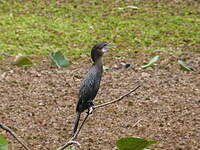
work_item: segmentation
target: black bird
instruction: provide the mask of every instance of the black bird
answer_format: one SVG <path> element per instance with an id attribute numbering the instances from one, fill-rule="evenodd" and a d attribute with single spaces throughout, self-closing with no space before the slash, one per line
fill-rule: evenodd
<path id="1" fill-rule="evenodd" d="M 73 135 L 76 133 L 80 118 L 81 113 L 85 110 L 87 109 L 89 114 L 91 108 L 94 106 L 93 101 L 96 96 L 100 86 L 101 77 L 102 77 L 103 68 L 102 61 L 102 57 L 104 53 L 107 49 L 111 48 L 110 45 L 112 44 L 105 42 L 99 42 L 92 48 L 91 52 L 91 56 L 93 63 L 89 71 L 84 79 L 81 84 L 80 87 L 77 104 L 76 107 L 76 117 L 73 130 Z"/>

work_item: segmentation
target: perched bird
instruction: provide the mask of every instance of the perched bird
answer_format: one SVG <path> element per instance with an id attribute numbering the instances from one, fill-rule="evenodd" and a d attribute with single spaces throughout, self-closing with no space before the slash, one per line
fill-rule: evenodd
<path id="1" fill-rule="evenodd" d="M 93 63 L 89 71 L 84 79 L 81 84 L 80 87 L 77 104 L 76 107 L 76 117 L 73 129 L 73 131 L 72 135 L 74 135 L 76 133 L 78 126 L 80 118 L 81 113 L 85 110 L 87 109 L 89 114 L 90 108 L 94 107 L 93 106 L 93 101 L 96 96 L 100 86 L 101 77 L 102 77 L 103 68 L 102 61 L 102 57 L 104 53 L 107 49 L 112 48 L 110 43 L 104 42 L 99 42 L 92 48 L 91 53 L 91 58 L 93 62 Z"/>

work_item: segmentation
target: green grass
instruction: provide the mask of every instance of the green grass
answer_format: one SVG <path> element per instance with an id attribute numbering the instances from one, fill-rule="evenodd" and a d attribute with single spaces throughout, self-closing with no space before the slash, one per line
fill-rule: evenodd
<path id="1" fill-rule="evenodd" d="M 79 57 L 79 55 L 84 53 L 88 54 L 91 47 L 96 41 L 106 41 L 116 43 L 119 47 L 114 50 L 118 52 L 125 51 L 152 51 L 157 50 L 174 52 L 195 51 L 200 51 L 200 2 L 196 1 L 184 2 L 176 2 L 172 0 L 148 1 L 150 0 L 137 0 L 132 2 L 118 1 L 112 0 L 108 1 L 90 0 L 84 2 L 80 0 L 63 2 L 63 1 L 48 0 L 16 1 L 15 2 L 3 0 L 0 3 L 0 52 L 5 52 L 11 54 L 24 53 L 29 55 L 34 54 L 38 54 L 46 55 L 53 50 L 62 50 L 68 56 Z M 135 10 L 130 8 L 122 9 L 117 9 L 132 5 L 139 7 L 139 9 Z"/>

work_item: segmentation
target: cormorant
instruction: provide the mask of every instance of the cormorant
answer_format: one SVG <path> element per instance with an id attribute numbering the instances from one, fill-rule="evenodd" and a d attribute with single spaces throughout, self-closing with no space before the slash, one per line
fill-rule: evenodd
<path id="1" fill-rule="evenodd" d="M 73 130 L 73 135 L 76 133 L 78 126 L 80 118 L 81 113 L 85 110 L 88 109 L 88 114 L 90 111 L 90 109 L 94 106 L 93 101 L 96 96 L 100 86 L 101 77 L 102 77 L 103 68 L 102 61 L 102 57 L 104 53 L 107 49 L 112 48 L 110 43 L 104 42 L 99 42 L 95 45 L 94 45 L 91 51 L 91 58 L 93 62 L 93 63 L 89 71 L 84 79 L 81 84 L 80 87 L 77 104 L 76 107 L 76 117 Z"/>

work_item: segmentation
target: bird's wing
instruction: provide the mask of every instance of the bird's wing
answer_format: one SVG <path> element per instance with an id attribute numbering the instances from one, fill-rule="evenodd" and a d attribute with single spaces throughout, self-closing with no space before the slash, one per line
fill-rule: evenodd
<path id="1" fill-rule="evenodd" d="M 97 71 L 93 70 L 91 71 L 87 74 L 85 78 L 81 84 L 79 93 L 79 97 L 77 105 L 77 111 L 84 111 L 84 110 L 89 108 L 89 107 L 94 104 L 92 102 L 95 97 L 96 96 L 99 89 L 100 84 L 101 76 Z M 92 68 L 90 69 L 94 69 L 96 68 Z"/>

